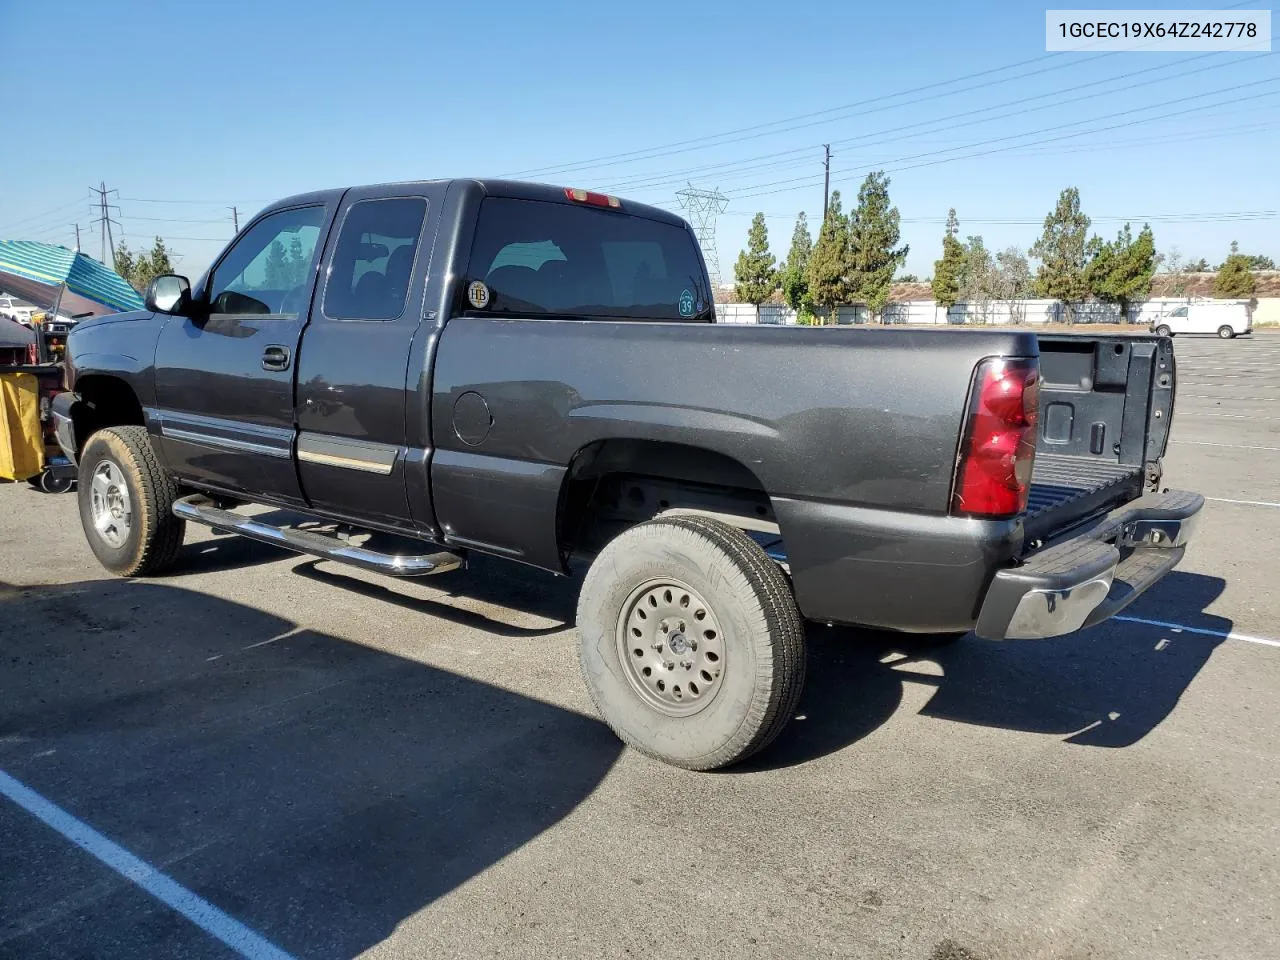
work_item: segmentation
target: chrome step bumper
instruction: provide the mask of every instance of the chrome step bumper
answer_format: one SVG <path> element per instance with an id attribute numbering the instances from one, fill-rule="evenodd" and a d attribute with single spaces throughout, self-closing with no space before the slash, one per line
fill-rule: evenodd
<path id="1" fill-rule="evenodd" d="M 173 506 L 173 514 L 182 519 L 225 530 L 256 540 L 295 551 L 397 577 L 416 577 L 448 572 L 463 567 L 464 557 L 448 551 L 416 555 L 388 554 L 353 545 L 336 537 L 288 526 L 274 526 L 217 506 L 209 497 L 198 494 L 177 500 Z"/>
<path id="2" fill-rule="evenodd" d="M 1175 567 L 1182 557 L 1204 503 L 1203 496 L 1182 490 L 1146 495 L 1108 515 L 1086 529 L 1034 553 L 1019 566 L 998 571 L 987 592 L 974 632 L 987 639 L 1031 639 L 1057 636 L 1095 625 L 1120 612 Z"/>

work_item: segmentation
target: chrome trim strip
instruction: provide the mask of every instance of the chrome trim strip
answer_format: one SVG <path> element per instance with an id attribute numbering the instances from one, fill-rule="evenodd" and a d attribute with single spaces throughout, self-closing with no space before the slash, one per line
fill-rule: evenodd
<path id="1" fill-rule="evenodd" d="M 389 444 L 328 435 L 303 432 L 298 438 L 297 451 L 299 460 L 330 466 L 390 476 L 401 452 L 399 447 Z"/>
<path id="2" fill-rule="evenodd" d="M 298 459 L 302 461 L 384 475 L 391 475 L 394 465 L 382 463 L 304 449 L 300 446 L 298 452 Z"/>
<path id="3" fill-rule="evenodd" d="M 289 458 L 290 450 L 238 440 L 170 427 L 161 422 L 161 434 L 166 438 L 237 452 L 256 453 L 278 458 Z"/>

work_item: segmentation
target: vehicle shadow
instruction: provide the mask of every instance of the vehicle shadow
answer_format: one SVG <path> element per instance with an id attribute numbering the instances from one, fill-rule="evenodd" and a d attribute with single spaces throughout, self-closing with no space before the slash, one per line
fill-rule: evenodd
<path id="1" fill-rule="evenodd" d="M 933 648 L 927 642 L 848 628 L 811 627 L 808 677 L 797 717 L 770 749 L 736 771 L 776 768 L 808 761 L 856 743 L 888 720 L 901 704 L 904 681 L 937 687 L 920 714 L 965 723 L 1062 736 L 1069 744 L 1113 748 L 1132 746 L 1156 728 L 1176 706 L 1182 694 L 1222 641 L 1222 637 L 1177 632 L 1126 620 L 1115 620 L 1064 637 L 1035 641 L 988 641 L 969 635 L 952 645 Z M 1219 578 L 1174 571 L 1123 616 L 1174 622 L 1227 634 L 1233 621 L 1202 612 L 1220 595 L 1226 583 Z M 913 667 L 924 662 L 935 663 L 942 673 Z"/>
<path id="2" fill-rule="evenodd" d="M 162 583 L 112 580 L 20 589 L 1 584 L 0 769 L 294 956 L 349 958 L 388 938 L 398 924 L 557 824 L 591 794 L 615 763 L 622 746 L 602 722 L 435 667 L 314 631 L 247 606 Z M 87 857 L 48 827 L 0 796 L 5 867 L 0 872 L 0 957 L 212 956 L 223 949 L 205 934 Z"/>
<path id="3" fill-rule="evenodd" d="M 487 631 L 502 637 L 534 639 L 559 633 L 573 626 L 579 584 L 574 580 L 484 557 L 472 556 L 466 569 L 431 577 L 424 587 L 444 593 L 444 597 L 413 596 L 383 583 L 364 580 L 351 575 L 339 564 L 320 566 L 322 560 L 305 560 L 292 568 L 294 573 L 312 580 L 464 626 Z M 516 626 L 506 621 L 461 607 L 448 600 L 471 600 L 512 609 L 553 621 L 553 626 L 533 628 Z M 414 590 L 414 585 L 405 584 L 407 589 Z"/>

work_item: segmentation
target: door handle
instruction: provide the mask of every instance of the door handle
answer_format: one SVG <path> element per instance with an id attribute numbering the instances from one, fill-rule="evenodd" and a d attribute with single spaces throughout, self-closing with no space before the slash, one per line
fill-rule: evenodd
<path id="1" fill-rule="evenodd" d="M 262 359 L 262 369 L 273 371 L 283 371 L 289 367 L 290 359 L 290 352 L 288 348 L 280 345 L 271 345 L 266 347 Z"/>

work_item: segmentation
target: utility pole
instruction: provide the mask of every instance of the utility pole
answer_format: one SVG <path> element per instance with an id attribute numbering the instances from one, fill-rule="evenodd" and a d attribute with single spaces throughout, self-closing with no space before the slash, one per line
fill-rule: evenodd
<path id="1" fill-rule="evenodd" d="M 829 198 L 830 158 L 831 156 L 829 144 L 824 144 L 824 195 L 823 218 L 822 222 L 825 223 L 828 208 Z"/>
<path id="2" fill-rule="evenodd" d="M 76 241 L 75 246 L 75 251 L 79 253 L 81 248 L 80 233 L 80 226 L 78 222 L 74 224 Z"/>
<path id="3" fill-rule="evenodd" d="M 238 220 L 238 210 L 236 206 L 232 206 L 228 208 L 232 211 L 234 231 L 237 236 L 239 231 Z"/>
<path id="4" fill-rule="evenodd" d="M 90 187 L 90 191 L 98 195 L 99 218 L 93 222 L 101 225 L 102 263 L 116 269 L 114 241 L 112 231 L 112 224 L 119 226 L 119 222 L 112 219 L 111 212 L 114 210 L 118 212 L 119 208 L 108 203 L 108 196 L 119 191 L 106 189 L 104 180 L 98 188 Z M 110 250 L 111 260 L 106 259 Z"/>

